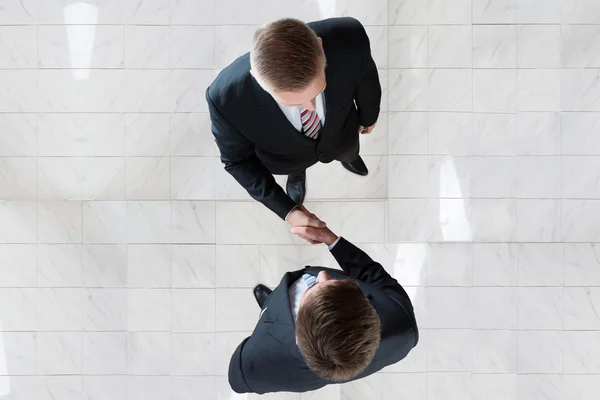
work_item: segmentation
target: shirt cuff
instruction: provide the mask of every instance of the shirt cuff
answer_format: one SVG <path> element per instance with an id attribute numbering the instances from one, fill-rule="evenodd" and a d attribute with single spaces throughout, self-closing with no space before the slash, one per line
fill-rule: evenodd
<path id="1" fill-rule="evenodd" d="M 339 241 L 340 241 L 341 237 L 338 237 L 335 242 L 334 242 L 329 246 L 328 247 L 328 248 L 330 251 L 336 246 Z"/>
<path id="2" fill-rule="evenodd" d="M 292 208 L 288 213 L 284 219 L 287 223 L 287 219 L 288 217 L 291 213 L 292 212 L 298 208 L 298 206 L 296 206 Z"/>

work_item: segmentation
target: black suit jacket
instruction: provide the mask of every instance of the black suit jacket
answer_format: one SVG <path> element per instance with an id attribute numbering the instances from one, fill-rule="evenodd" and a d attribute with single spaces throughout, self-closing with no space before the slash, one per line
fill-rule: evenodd
<path id="1" fill-rule="evenodd" d="M 308 368 L 295 342 L 295 324 L 290 307 L 288 289 L 304 273 L 317 275 L 324 267 L 307 267 L 301 270 L 286 273 L 279 285 L 266 300 L 264 312 L 258 322 L 253 333 L 238 346 L 231 359 L 229 369 L 229 382 L 234 391 L 240 393 L 254 392 L 260 394 L 279 391 L 300 392 L 315 390 L 333 382 L 321 379 Z M 344 271 L 326 269 L 332 278 L 354 278 L 370 299 L 381 319 L 381 343 L 371 364 L 353 380 L 368 376 L 403 359 L 418 342 L 418 331 L 412 305 L 406 293 L 396 280 L 389 275 L 379 263 L 375 262 L 365 253 L 349 242 L 342 238 L 332 250 L 333 255 Z"/>
<path id="2" fill-rule="evenodd" d="M 261 202 L 284 219 L 295 204 L 275 181 L 272 174 L 288 174 L 301 171 L 319 161 L 327 163 L 357 147 L 359 125 L 370 126 L 376 122 L 380 111 L 381 89 L 375 64 L 371 56 L 369 39 L 360 23 L 353 18 L 335 18 L 308 24 L 322 38 L 324 51 L 327 59 L 325 101 L 326 117 L 322 132 L 318 140 L 305 137 L 292 126 L 271 96 L 263 90 L 250 73 L 249 54 L 243 55 L 222 71 L 207 90 L 206 95 L 212 123 L 212 129 L 226 170 L 244 187 L 253 198 Z"/>

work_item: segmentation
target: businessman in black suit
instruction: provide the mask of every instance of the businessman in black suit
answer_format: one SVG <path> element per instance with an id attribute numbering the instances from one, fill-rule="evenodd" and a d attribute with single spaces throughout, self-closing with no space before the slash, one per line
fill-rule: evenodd
<path id="1" fill-rule="evenodd" d="M 272 291 L 262 285 L 255 287 L 254 294 L 263 311 L 253 333 L 238 346 L 231 359 L 229 369 L 229 381 L 233 390 L 238 393 L 301 392 L 316 390 L 328 384 L 352 381 L 372 374 L 403 359 L 418 342 L 418 330 L 411 301 L 399 283 L 365 253 L 344 239 L 338 237 L 327 228 L 293 227 L 293 232 L 313 241 L 327 244 L 343 271 L 320 267 L 309 267 L 285 274 L 278 287 Z"/>
<path id="2" fill-rule="evenodd" d="M 206 95 L 212 123 L 212 128 L 225 168 L 251 195 L 293 226 L 324 226 L 302 206 L 305 194 L 305 170 L 318 162 L 341 161 L 344 167 L 354 173 L 365 176 L 369 171 L 359 155 L 359 133 L 370 133 L 375 126 L 380 111 L 381 89 L 376 66 L 371 56 L 369 40 L 362 25 L 353 18 L 334 18 L 307 24 L 293 19 L 278 20 L 259 29 L 255 34 L 252 51 L 240 57 L 223 70 L 207 90 Z M 274 179 L 273 174 L 288 175 L 287 195 Z"/>

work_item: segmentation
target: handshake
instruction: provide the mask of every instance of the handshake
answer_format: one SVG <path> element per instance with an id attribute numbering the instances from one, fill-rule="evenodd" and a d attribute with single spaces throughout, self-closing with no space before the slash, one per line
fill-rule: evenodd
<path id="1" fill-rule="evenodd" d="M 292 227 L 291 232 L 304 239 L 312 244 L 318 244 L 323 243 L 329 246 L 335 242 L 338 238 L 326 225 L 326 223 L 320 220 L 316 215 L 311 213 L 303 206 L 298 206 L 289 213 L 285 221 Z"/>

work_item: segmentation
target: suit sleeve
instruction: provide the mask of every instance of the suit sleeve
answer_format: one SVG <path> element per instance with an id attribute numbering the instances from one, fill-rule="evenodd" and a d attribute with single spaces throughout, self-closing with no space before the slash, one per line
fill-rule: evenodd
<path id="1" fill-rule="evenodd" d="M 380 107 L 382 92 L 376 65 L 371 55 L 370 43 L 367 35 L 361 25 L 366 44 L 364 63 L 361 76 L 358 83 L 355 95 L 355 99 L 359 115 L 359 124 L 366 127 L 372 125 L 377 121 L 380 111 Z"/>
<path id="2" fill-rule="evenodd" d="M 231 358 L 229 368 L 228 376 L 230 385 L 232 389 L 237 393 L 247 393 L 251 391 L 247 383 L 244 373 L 242 363 L 242 355 L 244 347 L 249 338 L 246 338 L 237 348 Z"/>
<path id="3" fill-rule="evenodd" d="M 296 205 L 293 201 L 276 182 L 273 176 L 255 154 L 254 143 L 241 134 L 219 111 L 210 97 L 209 88 L 206 93 L 206 98 L 208 103 L 212 125 L 212 130 L 221 154 L 221 160 L 225 166 L 225 170 L 231 174 L 241 186 L 245 188 L 251 197 L 263 204 L 284 220 L 287 215 Z"/>
<path id="4" fill-rule="evenodd" d="M 390 276 L 380 264 L 374 261 L 363 251 L 342 237 L 337 244 L 331 251 L 337 262 L 348 275 L 351 278 L 363 281 L 370 284 L 375 288 L 382 291 L 397 302 L 402 305 L 406 304 L 407 294 L 398 282 L 391 276 Z"/>

